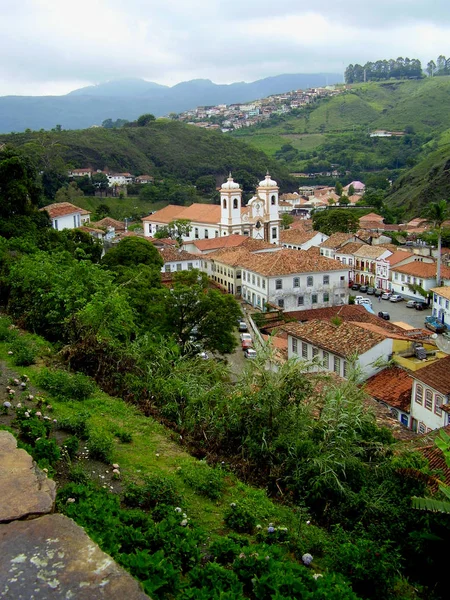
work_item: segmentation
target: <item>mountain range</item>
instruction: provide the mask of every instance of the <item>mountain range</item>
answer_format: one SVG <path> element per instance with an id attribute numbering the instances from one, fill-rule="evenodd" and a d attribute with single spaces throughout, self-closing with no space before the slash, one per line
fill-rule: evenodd
<path id="1" fill-rule="evenodd" d="M 36 130 L 54 128 L 58 123 L 64 129 L 79 129 L 101 124 L 106 118 L 135 120 L 140 114 L 151 113 L 157 116 L 163 116 L 173 112 L 178 113 L 199 106 L 247 102 L 274 94 L 299 89 L 304 89 L 342 82 L 342 75 L 334 73 L 320 73 L 318 74 L 289 74 L 274 76 L 248 83 L 216 84 L 207 79 L 198 79 L 179 83 L 171 87 L 139 79 L 121 79 L 78 89 L 62 96 L 8 96 L 0 97 L 0 133 L 19 132 L 27 129 Z"/>

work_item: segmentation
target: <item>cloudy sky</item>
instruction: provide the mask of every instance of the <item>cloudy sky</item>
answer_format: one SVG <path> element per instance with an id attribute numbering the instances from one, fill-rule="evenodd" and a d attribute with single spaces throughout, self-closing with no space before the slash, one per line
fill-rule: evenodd
<path id="1" fill-rule="evenodd" d="M 440 54 L 450 54 L 450 1 L 440 0 L 226 0 L 0 0 L 0 95 L 32 95 L 63 94 L 78 87 L 126 77 L 137 77 L 169 85 L 195 78 L 207 78 L 217 83 L 249 81 L 284 73 L 342 72 L 349 63 L 403 56 L 421 59 L 423 68 Z"/>

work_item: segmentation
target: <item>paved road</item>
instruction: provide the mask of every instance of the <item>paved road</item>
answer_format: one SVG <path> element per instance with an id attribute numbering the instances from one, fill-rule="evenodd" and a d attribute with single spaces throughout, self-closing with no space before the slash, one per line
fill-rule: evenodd
<path id="1" fill-rule="evenodd" d="M 372 301 L 372 308 L 376 315 L 380 311 L 385 311 L 389 313 L 391 322 L 402 321 L 416 328 L 424 328 L 425 317 L 431 315 L 431 309 L 427 309 L 422 311 L 418 311 L 413 308 L 406 308 L 406 301 L 399 302 L 395 303 L 388 300 L 381 300 L 381 301 L 373 296 L 364 295 L 363 297 L 368 298 Z"/>

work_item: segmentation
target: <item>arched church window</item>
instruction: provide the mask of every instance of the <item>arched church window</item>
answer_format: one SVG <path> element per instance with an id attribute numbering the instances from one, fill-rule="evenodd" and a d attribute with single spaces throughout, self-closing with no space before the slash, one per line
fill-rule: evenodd
<path id="1" fill-rule="evenodd" d="M 237 198 L 234 198 L 233 201 L 233 208 L 236 209 L 238 208 L 238 202 Z"/>
<path id="2" fill-rule="evenodd" d="M 276 201 L 276 196 L 274 195 L 272 195 L 271 200 L 271 205 L 275 205 Z"/>
<path id="3" fill-rule="evenodd" d="M 227 202 L 225 198 L 223 201 L 223 208 L 226 209 L 227 207 Z"/>

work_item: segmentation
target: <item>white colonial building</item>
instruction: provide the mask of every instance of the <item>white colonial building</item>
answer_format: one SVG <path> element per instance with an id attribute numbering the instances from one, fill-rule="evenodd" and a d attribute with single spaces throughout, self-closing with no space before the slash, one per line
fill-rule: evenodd
<path id="1" fill-rule="evenodd" d="M 90 222 L 90 212 L 84 209 L 78 207 L 68 202 L 62 202 L 60 203 L 54 203 L 46 206 L 39 210 L 47 212 L 51 220 L 53 228 L 59 231 L 66 229 L 75 229 Z"/>
<path id="2" fill-rule="evenodd" d="M 436 287 L 429 290 L 433 293 L 432 302 L 432 315 L 436 317 L 440 321 L 444 324 L 450 327 L 450 286 L 442 286 L 440 287 Z"/>
<path id="3" fill-rule="evenodd" d="M 257 240 L 262 240 L 275 244 L 279 244 L 280 226 L 278 199 L 279 189 L 276 182 L 267 174 L 264 180 L 260 182 L 256 190 L 256 194 L 244 208 L 242 204 L 242 191 L 238 183 L 234 181 L 230 174 L 227 181 L 222 185 L 220 195 L 220 206 L 216 205 L 194 203 L 188 207 L 169 205 L 143 219 L 144 233 L 145 237 L 153 237 L 159 229 L 166 227 L 170 222 L 178 220 L 186 220 L 190 222 L 190 232 L 183 237 L 183 241 L 199 240 L 238 234 L 245 235 Z"/>
<path id="4" fill-rule="evenodd" d="M 181 249 L 178 249 L 167 245 L 158 249 L 158 250 L 163 260 L 163 264 L 161 271 L 165 273 L 170 273 L 196 269 L 200 269 L 201 265 L 201 261 L 199 256 L 193 255 Z"/>
<path id="5" fill-rule="evenodd" d="M 318 247 L 330 237 L 318 231 L 310 231 L 308 232 L 301 229 L 289 229 L 281 231 L 280 238 L 280 243 L 284 248 L 300 250 L 307 250 L 312 247 Z"/>
<path id="6" fill-rule="evenodd" d="M 241 275 L 241 290 L 242 298 L 254 307 L 264 311 L 269 304 L 285 311 L 290 311 L 325 307 L 348 303 L 348 270 L 337 261 L 313 255 L 308 251 L 284 249 L 277 252 L 262 252 L 252 255 L 250 260 L 242 264 Z"/>
<path id="7" fill-rule="evenodd" d="M 419 433 L 424 433 L 450 424 L 450 407 L 449 403 L 450 387 L 450 355 L 422 368 L 411 374 L 414 379 L 411 400 L 411 428 Z"/>
<path id="8" fill-rule="evenodd" d="M 303 323 L 289 323 L 282 328 L 288 335 L 288 358 L 297 358 L 307 361 L 315 361 L 309 370 L 333 372 L 344 378 L 348 377 L 353 362 L 359 368 L 364 379 L 368 378 L 380 371 L 379 359 L 387 359 L 392 352 L 393 340 L 380 333 L 368 330 L 350 322 L 333 323 L 329 320 L 320 320 L 316 319 Z"/>

